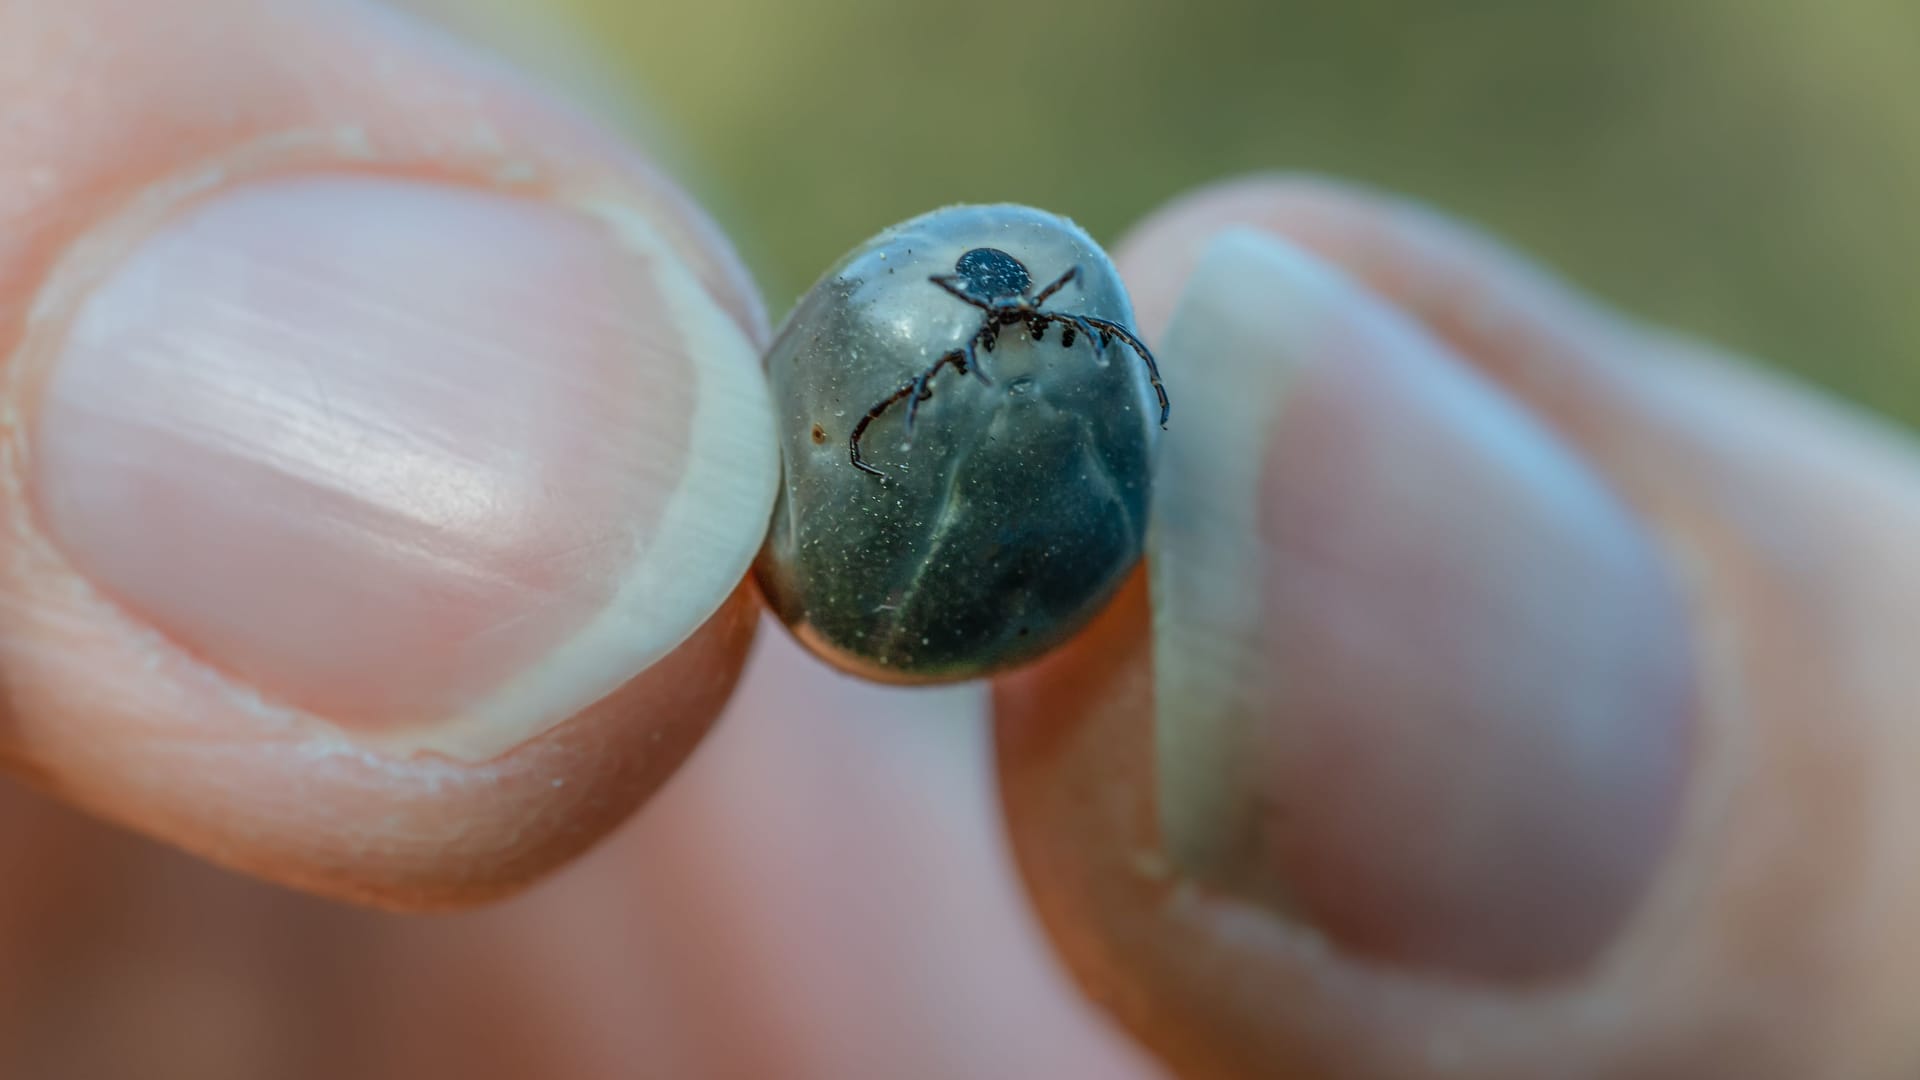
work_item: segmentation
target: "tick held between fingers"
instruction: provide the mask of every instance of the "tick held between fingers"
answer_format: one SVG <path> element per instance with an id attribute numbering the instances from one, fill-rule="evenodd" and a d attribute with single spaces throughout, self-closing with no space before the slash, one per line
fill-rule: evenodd
<path id="1" fill-rule="evenodd" d="M 1017 205 L 947 207 L 892 227 L 846 255 L 800 300 L 766 357 L 783 455 L 783 481 L 757 574 L 770 604 L 805 645 L 843 670 L 890 682 L 941 682 L 977 677 L 1025 663 L 1070 637 L 1106 604 L 1143 552 L 1156 440 L 1170 408 L 1154 356 L 1133 331 L 1130 301 L 1111 261 L 1083 230 L 1059 216 Z"/>

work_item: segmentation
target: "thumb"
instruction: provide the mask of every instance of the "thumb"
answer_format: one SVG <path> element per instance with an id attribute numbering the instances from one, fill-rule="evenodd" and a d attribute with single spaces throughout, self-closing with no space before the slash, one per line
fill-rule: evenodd
<path id="1" fill-rule="evenodd" d="M 0 8 L 0 89 L 16 122 L 0 125 L 0 335 L 5 344 L 6 457 L 0 464 L 0 602 L 5 609 L 0 757 L 76 803 L 246 870 L 325 891 L 399 904 L 456 903 L 509 888 L 574 853 L 617 822 L 677 766 L 726 699 L 753 630 L 753 602 L 741 585 L 770 505 L 775 464 L 753 342 L 763 326 L 749 283 L 695 210 L 641 163 L 584 124 L 410 22 L 371 6 L 201 0 L 172 6 L 91 0 Z"/>
<path id="2" fill-rule="evenodd" d="M 1148 223 L 1125 254 L 1149 329 L 1183 297 L 1162 342 L 1167 381 L 1199 422 L 1169 432 L 1151 586 L 1128 593 L 1085 640 L 996 689 L 1003 784 L 1016 850 L 1042 915 L 1082 980 L 1174 1064 L 1195 1075 L 1353 1077 L 1888 1077 L 1912 1075 L 1920 881 L 1913 858 L 1916 675 L 1905 654 L 1919 631 L 1920 472 L 1910 449 L 1859 420 L 1597 311 L 1485 242 L 1405 206 L 1296 181 L 1208 192 Z"/>

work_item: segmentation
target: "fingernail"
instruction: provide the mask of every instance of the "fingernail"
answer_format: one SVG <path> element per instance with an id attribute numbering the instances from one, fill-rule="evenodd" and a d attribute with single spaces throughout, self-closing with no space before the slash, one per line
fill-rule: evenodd
<path id="1" fill-rule="evenodd" d="M 1163 345 L 1192 423 L 1166 440 L 1152 549 L 1160 822 L 1171 862 L 1192 879 L 1305 923 L 1346 950 L 1382 963 L 1487 978 L 1547 979 L 1593 960 L 1634 912 L 1669 843 L 1689 755 L 1693 699 L 1682 603 L 1646 531 L 1590 468 L 1529 414 L 1397 312 L 1310 256 L 1265 235 L 1236 231 L 1213 241 L 1185 292 Z"/>
<path id="2" fill-rule="evenodd" d="M 369 741 L 481 758 L 506 750 L 605 695 L 688 636 L 735 589 L 759 543 L 776 478 L 770 427 L 752 345 L 634 211 L 593 214 L 479 190 L 389 178 L 344 175 L 262 181 L 181 209 L 110 266 L 70 312 L 35 421 L 34 495 L 46 530 L 80 572 L 132 617 L 263 702 L 305 713 Z"/>

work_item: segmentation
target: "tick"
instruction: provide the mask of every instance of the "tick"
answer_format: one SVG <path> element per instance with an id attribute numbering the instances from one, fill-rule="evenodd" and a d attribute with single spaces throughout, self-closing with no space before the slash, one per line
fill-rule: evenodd
<path id="1" fill-rule="evenodd" d="M 1152 351 L 1128 328 L 1114 321 L 1093 315 L 1043 310 L 1042 305 L 1079 276 L 1077 263 L 1035 294 L 1031 272 L 1017 257 L 995 247 L 978 247 L 965 251 L 956 262 L 952 273 L 931 275 L 927 281 L 983 313 L 981 325 L 964 345 L 945 352 L 923 371 L 900 385 L 894 392 L 871 407 L 854 426 L 848 439 L 851 465 L 878 478 L 887 475 L 864 460 L 860 448 L 861 439 L 872 422 L 902 400 L 908 402 L 902 430 L 910 436 L 921 404 L 932 398 L 931 382 L 944 367 L 951 366 L 962 376 L 972 373 L 985 387 L 994 385 L 979 360 L 979 352 L 992 353 L 1003 329 L 1022 324 L 1031 339 L 1038 344 L 1056 322 L 1062 324 L 1060 347 L 1072 349 L 1077 335 L 1084 335 L 1102 356 L 1117 337 L 1144 363 L 1159 406 L 1159 423 L 1164 429 L 1171 409 Z"/>
<path id="2" fill-rule="evenodd" d="M 782 477 L 755 575 L 768 604 L 804 646 L 838 668 L 889 683 L 935 683 L 980 677 L 1028 663 L 1081 631 L 1129 577 L 1144 552 L 1156 453 L 1168 407 L 1156 360 L 1131 328 L 1135 317 L 1118 271 L 1090 235 L 1063 217 L 1030 207 L 1001 204 L 945 207 L 886 229 L 845 254 L 801 297 L 770 344 L 764 364 L 781 450 Z"/>

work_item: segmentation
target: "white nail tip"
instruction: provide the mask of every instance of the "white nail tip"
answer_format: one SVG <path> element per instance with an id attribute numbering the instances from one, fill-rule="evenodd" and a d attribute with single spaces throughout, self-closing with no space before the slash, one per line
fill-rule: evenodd
<path id="1" fill-rule="evenodd" d="M 1218 235 L 1207 247 L 1177 306 L 1161 347 L 1168 382 L 1178 386 L 1186 422 L 1164 438 L 1148 547 L 1154 616 L 1156 750 L 1161 826 L 1169 857 L 1191 874 L 1222 865 L 1239 810 L 1239 786 L 1232 782 L 1244 726 L 1260 721 L 1258 705 L 1243 698 L 1267 663 L 1260 631 L 1265 560 L 1258 523 L 1261 477 L 1280 403 L 1345 283 L 1311 257 L 1273 238 L 1246 229 Z"/>

